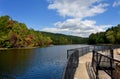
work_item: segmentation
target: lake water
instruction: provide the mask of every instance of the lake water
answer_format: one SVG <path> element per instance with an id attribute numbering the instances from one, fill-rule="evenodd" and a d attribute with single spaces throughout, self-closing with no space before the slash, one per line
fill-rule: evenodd
<path id="1" fill-rule="evenodd" d="M 0 53 L 0 79 L 60 79 L 62 78 L 62 74 L 64 69 L 67 58 L 67 50 L 70 49 L 84 47 L 89 46 L 87 45 L 62 45 L 58 46 L 54 46 L 43 48 L 26 49 L 15 49 L 1 50 Z"/>

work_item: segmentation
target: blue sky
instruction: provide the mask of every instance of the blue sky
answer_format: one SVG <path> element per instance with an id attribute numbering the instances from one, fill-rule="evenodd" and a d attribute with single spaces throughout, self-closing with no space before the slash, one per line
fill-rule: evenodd
<path id="1" fill-rule="evenodd" d="M 65 34 L 78 36 L 87 37 L 92 33 L 94 33 L 104 31 L 108 28 L 112 26 L 117 26 L 115 25 L 120 24 L 120 0 L 0 0 L 0 16 L 4 15 L 8 15 L 13 19 L 26 24 L 28 28 L 32 28 L 36 30 L 51 32 L 56 33 L 61 33 Z"/>

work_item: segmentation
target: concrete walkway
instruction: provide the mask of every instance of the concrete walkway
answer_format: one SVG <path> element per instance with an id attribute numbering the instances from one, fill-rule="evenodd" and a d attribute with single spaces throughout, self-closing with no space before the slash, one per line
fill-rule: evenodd
<path id="1" fill-rule="evenodd" d="M 87 71 L 86 66 L 86 62 L 91 62 L 92 58 L 92 53 L 89 53 L 85 55 L 80 57 L 79 60 L 79 64 L 77 69 L 76 70 L 74 77 L 74 79 L 90 79 L 88 74 Z"/>

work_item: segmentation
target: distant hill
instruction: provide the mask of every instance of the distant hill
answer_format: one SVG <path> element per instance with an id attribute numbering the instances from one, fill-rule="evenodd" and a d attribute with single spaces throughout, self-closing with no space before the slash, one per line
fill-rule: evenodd
<path id="1" fill-rule="evenodd" d="M 57 45 L 62 44 L 87 44 L 88 42 L 88 38 L 84 38 L 76 36 L 68 35 L 55 33 L 45 32 L 41 31 L 41 34 L 45 35 L 43 36 L 48 36 L 54 41 L 51 43 Z"/>

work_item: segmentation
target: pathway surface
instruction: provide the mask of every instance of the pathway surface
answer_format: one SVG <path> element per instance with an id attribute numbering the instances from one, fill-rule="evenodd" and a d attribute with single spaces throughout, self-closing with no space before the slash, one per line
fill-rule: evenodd
<path id="1" fill-rule="evenodd" d="M 85 55 L 80 57 L 79 60 L 79 64 L 77 69 L 76 70 L 74 77 L 74 79 L 90 79 L 88 74 L 87 71 L 86 66 L 86 62 L 91 62 L 92 58 L 92 53 L 89 53 Z"/>

